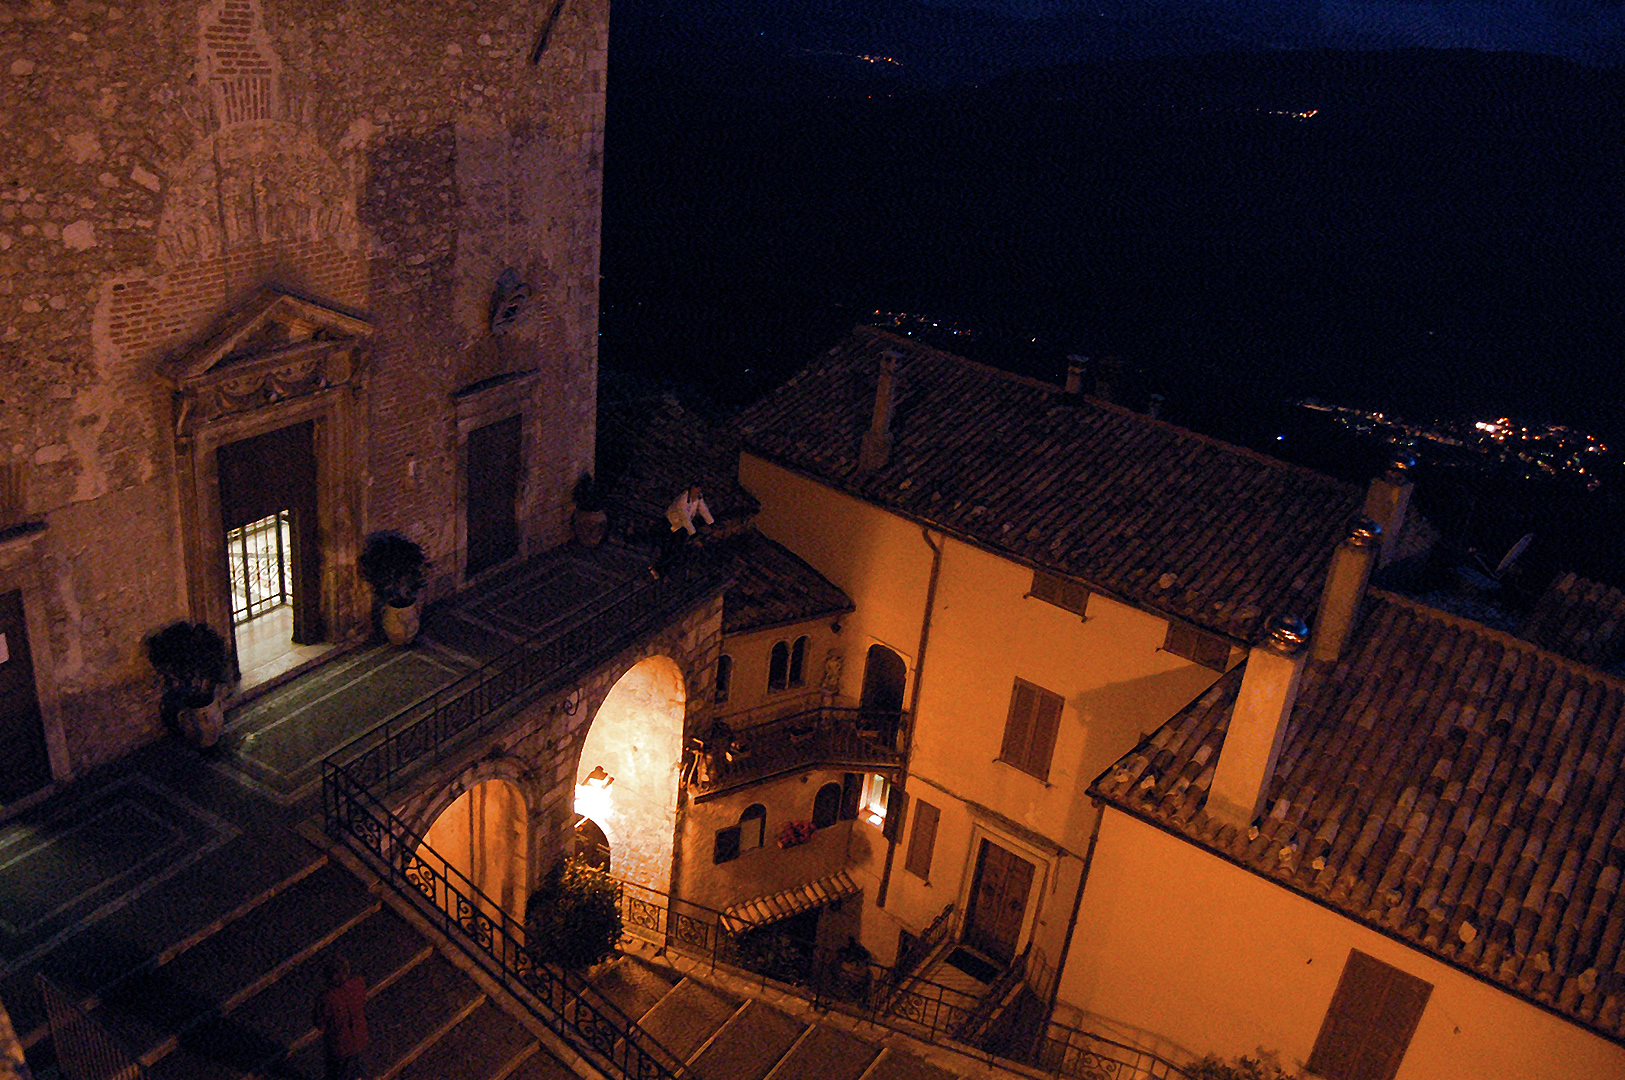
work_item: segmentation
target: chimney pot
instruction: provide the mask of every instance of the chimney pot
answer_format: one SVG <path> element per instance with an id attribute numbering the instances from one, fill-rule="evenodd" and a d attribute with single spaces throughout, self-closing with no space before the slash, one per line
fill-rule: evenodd
<path id="1" fill-rule="evenodd" d="M 1078 396 L 1082 393 L 1083 377 L 1088 358 L 1080 355 L 1069 355 L 1064 386 L 1065 393 L 1070 396 Z"/>
<path id="2" fill-rule="evenodd" d="M 1334 661 L 1339 658 L 1354 628 L 1361 603 L 1377 556 L 1382 527 L 1367 517 L 1356 522 L 1347 538 L 1338 545 L 1330 562 L 1317 616 L 1312 648 L 1313 658 L 1320 661 Z"/>
<path id="3" fill-rule="evenodd" d="M 1262 814 L 1265 795 L 1282 746 L 1307 657 L 1304 645 L 1309 632 L 1302 620 L 1291 614 L 1273 618 L 1265 641 L 1251 649 L 1212 780 L 1205 810 L 1212 818 L 1245 829 Z"/>

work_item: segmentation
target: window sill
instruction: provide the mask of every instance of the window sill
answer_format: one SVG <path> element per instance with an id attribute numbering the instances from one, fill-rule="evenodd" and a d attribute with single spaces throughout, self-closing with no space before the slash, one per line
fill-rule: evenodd
<path id="1" fill-rule="evenodd" d="M 997 764 L 1003 765 L 1036 782 L 1048 789 L 1054 786 L 1046 777 L 1039 777 L 1017 764 L 997 756 L 993 761 Z"/>

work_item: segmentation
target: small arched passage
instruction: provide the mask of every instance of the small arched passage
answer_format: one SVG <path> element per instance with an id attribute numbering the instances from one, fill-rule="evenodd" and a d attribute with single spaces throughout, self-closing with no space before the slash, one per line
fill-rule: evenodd
<path id="1" fill-rule="evenodd" d="M 590 817 L 608 837 L 616 876 L 662 891 L 670 891 L 685 704 L 684 676 L 675 660 L 658 655 L 641 661 L 618 680 L 599 708 L 585 738 L 576 771 L 578 816 Z"/>
<path id="2" fill-rule="evenodd" d="M 860 700 L 860 720 L 863 728 L 877 733 L 880 740 L 888 746 L 895 745 L 903 705 L 907 665 L 897 653 L 883 645 L 874 644 L 867 650 Z"/>
<path id="3" fill-rule="evenodd" d="M 522 923 L 527 896 L 528 870 L 528 819 L 524 796 L 518 786 L 508 780 L 490 779 L 477 784 L 454 800 L 435 820 L 424 836 L 424 844 L 508 915 Z M 461 890 L 465 887 L 451 874 L 453 886 Z"/>

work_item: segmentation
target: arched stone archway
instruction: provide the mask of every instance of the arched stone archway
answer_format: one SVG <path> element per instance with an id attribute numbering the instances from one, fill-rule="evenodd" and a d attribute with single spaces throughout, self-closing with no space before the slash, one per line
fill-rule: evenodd
<path id="1" fill-rule="evenodd" d="M 530 833 L 525 795 L 518 785 L 506 779 L 492 778 L 474 784 L 437 815 L 423 837 L 424 843 L 517 922 L 523 922 L 529 887 L 529 851 Z"/>
<path id="2" fill-rule="evenodd" d="M 678 663 L 666 655 L 645 658 L 619 678 L 597 710 L 582 745 L 575 772 L 578 815 L 592 818 L 609 838 L 612 871 L 616 876 L 662 891 L 670 890 L 686 695 L 685 679 Z"/>

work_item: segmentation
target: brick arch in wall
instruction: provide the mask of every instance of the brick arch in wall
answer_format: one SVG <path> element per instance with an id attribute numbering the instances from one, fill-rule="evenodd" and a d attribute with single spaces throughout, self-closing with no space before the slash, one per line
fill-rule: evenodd
<path id="1" fill-rule="evenodd" d="M 593 713 L 575 752 L 576 809 L 592 819 L 609 839 L 611 871 L 617 876 L 663 891 L 670 891 L 688 691 L 683 666 L 670 655 L 657 654 L 644 657 L 618 677 Z M 608 784 L 594 776 L 613 778 Z"/>
<path id="2" fill-rule="evenodd" d="M 399 814 L 409 830 L 517 921 L 523 921 L 525 903 L 538 880 L 536 842 L 539 832 L 534 814 L 542 798 L 532 765 L 516 754 L 498 752 L 466 765 L 461 771 L 412 800 Z"/>

